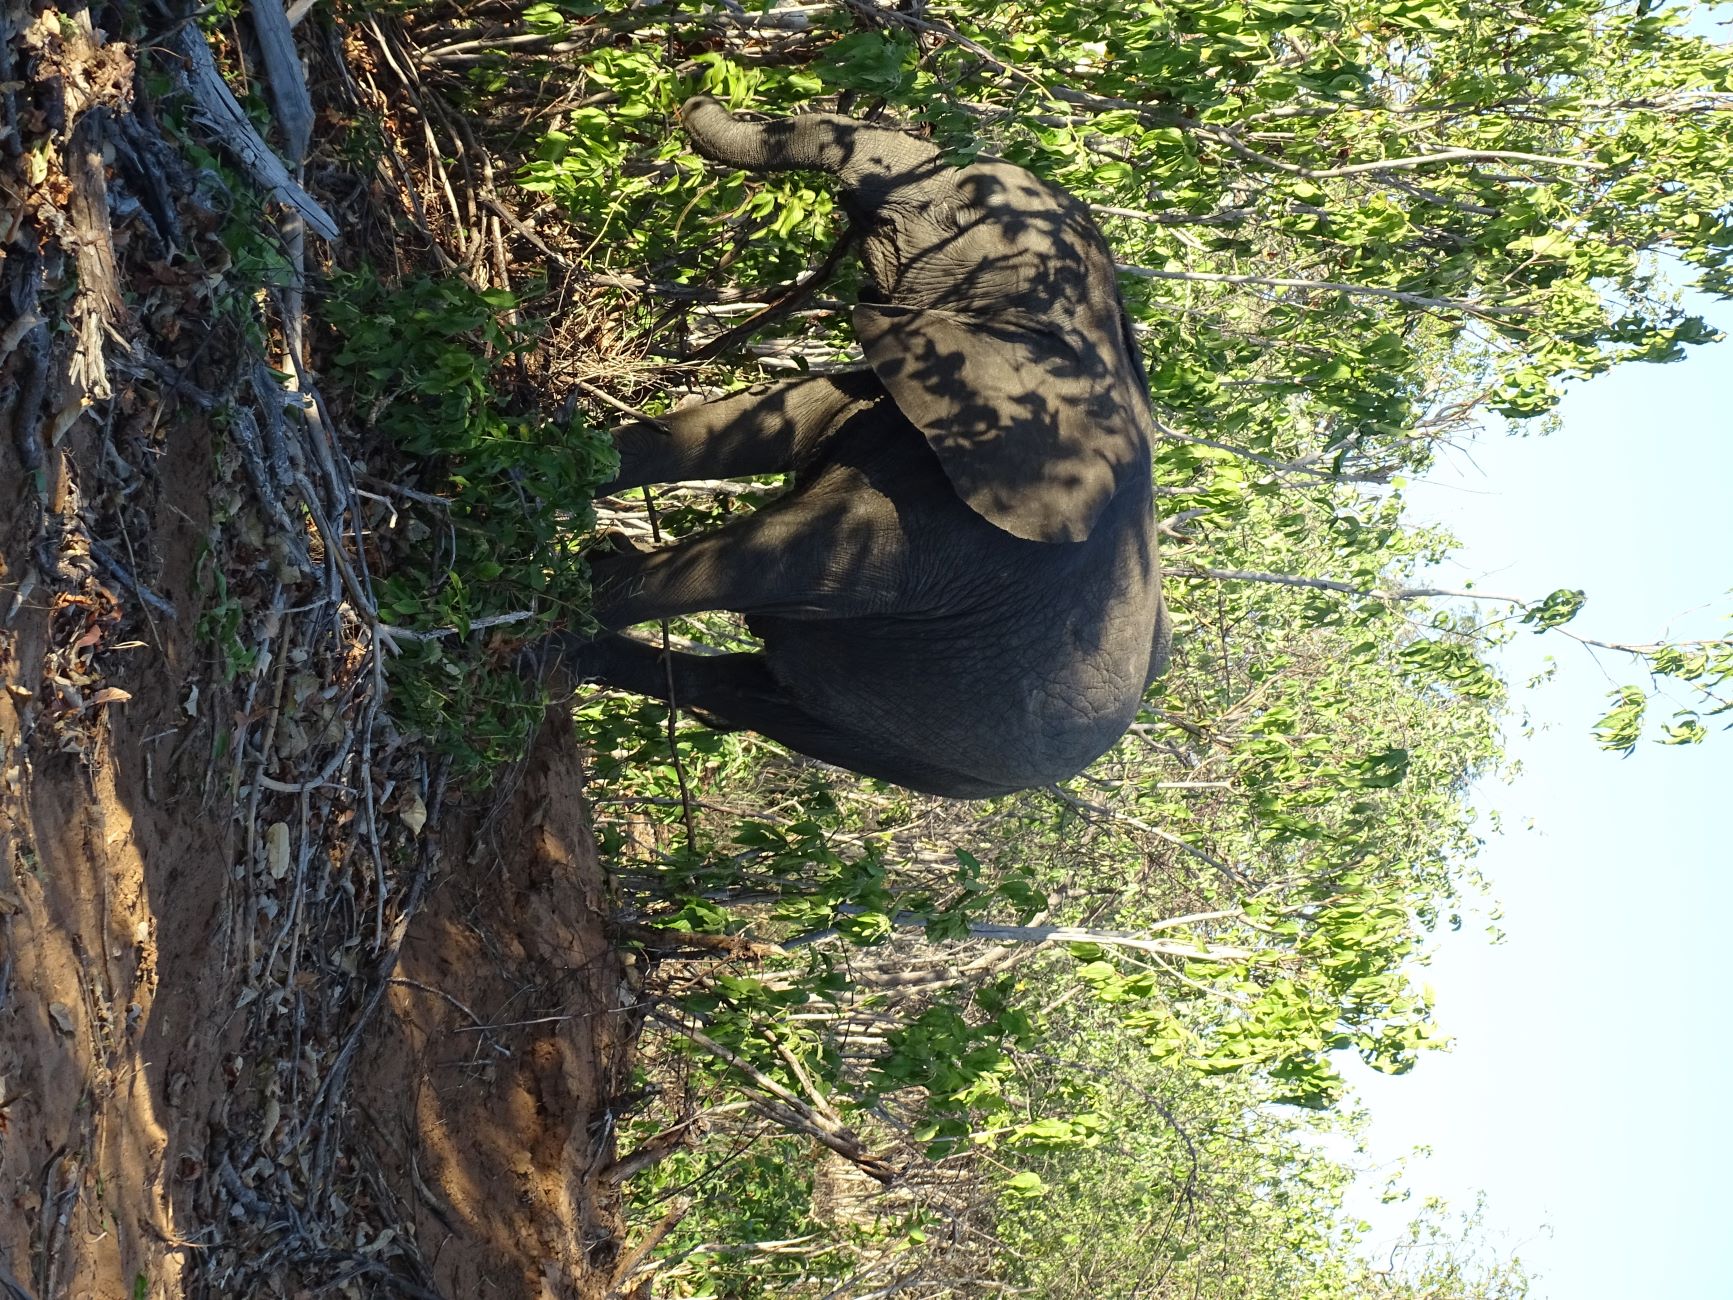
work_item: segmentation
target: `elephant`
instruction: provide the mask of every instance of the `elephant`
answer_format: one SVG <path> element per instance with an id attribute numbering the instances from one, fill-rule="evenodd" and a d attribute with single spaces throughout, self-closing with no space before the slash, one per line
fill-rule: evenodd
<path id="1" fill-rule="evenodd" d="M 906 132 L 827 112 L 754 122 L 701 95 L 682 107 L 682 127 L 707 159 L 754 172 L 809 169 L 832 175 L 860 238 L 865 287 L 851 313 L 865 365 L 761 385 L 614 430 L 621 468 L 601 494 L 657 483 L 790 472 L 791 490 L 748 516 L 660 550 L 625 549 L 592 562 L 598 638 L 563 646 L 581 678 L 680 704 L 717 729 L 755 731 L 809 757 L 924 793 L 973 800 L 1051 784 L 1075 774 L 1117 742 L 1169 660 L 1172 629 L 1162 598 L 1151 471 L 1153 421 L 1143 371 L 1106 242 L 1083 204 L 1016 165 L 990 160 L 953 168 L 935 145 Z M 764 648 L 754 653 L 664 653 L 619 631 L 635 624 L 711 610 L 739 611 Z"/>

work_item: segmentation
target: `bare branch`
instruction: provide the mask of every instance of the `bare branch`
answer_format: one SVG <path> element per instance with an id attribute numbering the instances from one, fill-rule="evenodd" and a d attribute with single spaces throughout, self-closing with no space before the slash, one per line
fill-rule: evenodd
<path id="1" fill-rule="evenodd" d="M 1276 472 L 1305 474 L 1326 482 L 1385 484 L 1396 471 L 1396 467 L 1388 467 L 1359 474 L 1340 473 L 1318 468 L 1304 460 L 1282 461 L 1220 441 L 1179 432 L 1158 424 L 1158 428 L 1163 437 L 1216 449 L 1267 467 Z"/>
<path id="2" fill-rule="evenodd" d="M 183 24 L 171 36 L 172 47 L 184 58 L 187 89 L 197 105 L 197 113 L 228 149 L 232 151 L 260 187 L 272 192 L 279 201 L 300 213 L 310 229 L 327 240 L 336 240 L 339 230 L 331 216 L 292 177 L 283 162 L 261 138 L 221 77 L 200 28 L 195 24 Z"/>
<path id="3" fill-rule="evenodd" d="M 1120 273 L 1140 278 L 1328 291 L 1352 295 L 1379 297 L 1426 309 L 1462 312 L 1479 316 L 1527 317 L 1535 314 L 1532 308 L 1492 304 L 1467 300 L 1442 299 L 1388 288 L 1292 278 L 1193 271 L 1174 271 L 1118 263 L 1116 268 Z"/>
<path id="4" fill-rule="evenodd" d="M 882 1183 L 891 1183 L 901 1176 L 901 1171 L 887 1161 L 871 1154 L 852 1130 L 829 1122 L 802 1099 L 728 1048 L 710 1038 L 699 1030 L 660 1010 L 652 1010 L 649 1016 L 672 1029 L 728 1065 L 762 1091 L 777 1099 L 775 1103 L 759 1098 L 752 1099 L 756 1108 L 786 1126 L 808 1134 Z"/>
<path id="5" fill-rule="evenodd" d="M 1589 160 L 1505 150 L 1448 149 L 1431 154 L 1371 161 L 1324 169 L 1312 169 L 1274 159 L 1266 160 L 1280 169 L 1311 179 L 1326 179 L 1371 172 L 1410 170 L 1442 163 L 1466 161 L 1517 161 L 1590 170 L 1605 170 L 1605 164 Z"/>
<path id="6" fill-rule="evenodd" d="M 1529 603 L 1521 597 L 1468 590 L 1427 587 L 1400 587 L 1386 590 L 1370 589 L 1340 580 L 1273 573 L 1264 571 L 1215 569 L 1201 566 L 1186 566 L 1166 569 L 1170 575 L 1226 581 L 1246 581 L 1332 591 L 1364 598 L 1393 602 L 1425 598 L 1453 598 L 1523 606 Z"/>

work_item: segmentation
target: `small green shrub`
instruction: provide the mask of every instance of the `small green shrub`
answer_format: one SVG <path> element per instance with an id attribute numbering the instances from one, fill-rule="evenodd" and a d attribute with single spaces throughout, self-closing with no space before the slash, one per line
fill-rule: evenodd
<path id="1" fill-rule="evenodd" d="M 350 397 L 356 422 L 386 437 L 398 454 L 425 460 L 418 490 L 444 502 L 400 501 L 388 573 L 375 583 L 382 622 L 414 631 L 451 633 L 434 639 L 405 639 L 393 665 L 393 701 L 400 720 L 430 736 L 455 759 L 459 772 L 476 777 L 519 754 L 543 712 L 539 692 L 496 654 L 468 638 L 477 622 L 510 614 L 529 615 L 504 627 L 515 644 L 558 626 L 588 628 L 589 585 L 576 540 L 594 523 L 590 505 L 595 486 L 612 475 L 617 463 L 608 434 L 577 417 L 562 423 L 541 412 L 513 413 L 495 377 L 533 344 L 532 331 L 506 316 L 515 303 L 508 293 L 478 291 L 457 280 L 421 278 L 389 287 L 366 271 L 335 276 L 325 314 L 338 338 L 327 373 Z"/>

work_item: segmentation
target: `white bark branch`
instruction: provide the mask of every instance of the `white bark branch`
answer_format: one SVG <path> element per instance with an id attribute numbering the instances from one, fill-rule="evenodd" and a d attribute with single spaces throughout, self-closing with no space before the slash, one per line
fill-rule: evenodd
<path id="1" fill-rule="evenodd" d="M 174 49 L 184 58 L 189 91 L 195 102 L 197 115 L 235 156 L 256 184 L 301 214 L 310 229 L 328 241 L 336 240 L 340 228 L 323 207 L 293 179 L 282 159 L 261 138 L 221 76 L 198 25 L 189 23 L 181 25 L 171 38 Z"/>
<path id="2" fill-rule="evenodd" d="M 1339 592 L 1345 594 L 1391 602 L 1433 597 L 1453 598 L 1525 606 L 1530 602 L 1515 596 L 1466 590 L 1428 587 L 1401 587 L 1390 589 L 1370 589 L 1345 581 L 1250 570 L 1229 570 L 1186 565 L 1165 570 L 1174 576 L 1203 578 L 1222 581 L 1247 581 Z"/>
<path id="3" fill-rule="evenodd" d="M 1443 299 L 1388 288 L 1292 278 L 1193 271 L 1173 271 L 1119 263 L 1116 268 L 1120 273 L 1146 279 L 1159 279 L 1279 288 L 1318 290 L 1362 296 L 1379 297 L 1426 309 L 1456 311 L 1485 316 L 1526 316 L 1534 314 L 1532 309 L 1462 300 Z"/>
<path id="4" fill-rule="evenodd" d="M 291 24 L 281 0 L 252 0 L 250 7 L 254 29 L 265 68 L 266 80 L 273 108 L 288 148 L 290 163 L 300 165 L 306 155 L 314 118 L 313 109 L 292 34 Z"/>

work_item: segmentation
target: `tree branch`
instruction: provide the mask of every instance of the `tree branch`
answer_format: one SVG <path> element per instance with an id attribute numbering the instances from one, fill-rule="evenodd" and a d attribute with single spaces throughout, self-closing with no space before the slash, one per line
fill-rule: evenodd
<path id="1" fill-rule="evenodd" d="M 859 1137 L 848 1128 L 830 1123 L 802 1099 L 731 1050 L 691 1026 L 660 1010 L 652 1010 L 649 1016 L 679 1033 L 744 1076 L 756 1087 L 777 1100 L 772 1102 L 759 1098 L 752 1099 L 755 1107 L 779 1123 L 808 1134 L 882 1183 L 888 1184 L 898 1179 L 902 1171 L 886 1161 L 867 1152 Z"/>
<path id="2" fill-rule="evenodd" d="M 1275 167 L 1311 179 L 1327 179 L 1379 171 L 1411 170 L 1440 163 L 1462 161 L 1520 161 L 1590 170 L 1604 170 L 1607 165 L 1589 160 L 1505 150 L 1448 149 L 1431 154 L 1363 162 L 1325 169 L 1312 169 L 1274 159 L 1266 159 Z"/>
<path id="3" fill-rule="evenodd" d="M 1170 575 L 1225 581 L 1246 581 L 1331 591 L 1390 602 L 1439 597 L 1526 606 L 1531 603 L 1518 596 L 1464 590 L 1428 587 L 1401 587 L 1385 590 L 1369 589 L 1345 581 L 1250 570 L 1229 570 L 1195 566 L 1167 568 Z"/>
<path id="4" fill-rule="evenodd" d="M 1393 289 L 1336 282 L 1252 275 L 1193 271 L 1174 271 L 1117 263 L 1119 273 L 1141 278 L 1329 291 L 1353 295 L 1379 297 L 1426 309 L 1464 312 L 1476 316 L 1525 317 L 1535 315 L 1532 308 L 1496 305 L 1463 300 L 1442 299 Z"/>
<path id="5" fill-rule="evenodd" d="M 1204 863 L 1241 888 L 1248 887 L 1248 881 L 1239 871 L 1225 862 L 1187 842 L 1177 835 L 1127 814 L 1077 797 L 1057 786 L 1047 786 L 1048 791 L 1075 810 L 1086 815 L 1092 814 L 1133 828 L 1156 837 Z"/>
<path id="6" fill-rule="evenodd" d="M 1317 468 L 1302 461 L 1282 461 L 1220 441 L 1182 433 L 1157 423 L 1158 430 L 1163 437 L 1219 450 L 1264 466 L 1279 473 L 1299 473 L 1330 483 L 1366 483 L 1382 485 L 1387 483 L 1398 467 L 1393 466 L 1361 474 L 1348 474 Z"/>

